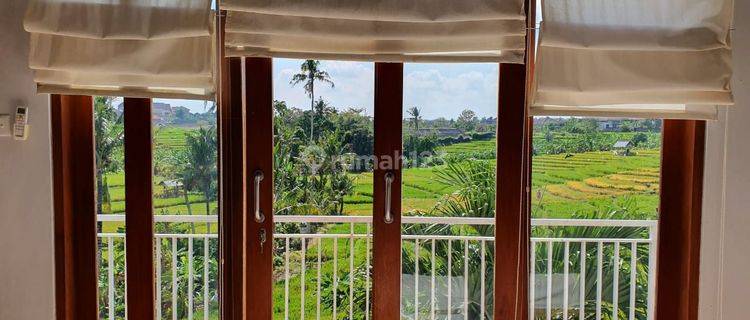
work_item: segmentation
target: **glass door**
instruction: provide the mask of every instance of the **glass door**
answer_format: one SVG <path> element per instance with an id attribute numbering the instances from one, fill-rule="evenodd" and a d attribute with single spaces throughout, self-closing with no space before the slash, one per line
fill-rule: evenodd
<path id="1" fill-rule="evenodd" d="M 373 186 L 373 83 L 374 72 L 372 63 L 288 59 L 273 59 L 273 175 L 268 177 L 273 183 L 274 237 L 268 248 L 273 253 L 273 318 L 278 319 L 371 319 L 371 289 Z"/>
<path id="2" fill-rule="evenodd" d="M 404 159 L 402 190 L 402 248 L 401 311 L 402 319 L 493 319 L 493 305 L 496 180 L 498 64 L 404 64 L 404 77 L 403 135 Z"/>

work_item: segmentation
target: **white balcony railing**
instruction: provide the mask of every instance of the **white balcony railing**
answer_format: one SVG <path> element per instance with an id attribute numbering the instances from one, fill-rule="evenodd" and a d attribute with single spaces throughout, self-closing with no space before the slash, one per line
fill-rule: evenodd
<path id="1" fill-rule="evenodd" d="M 649 220 L 588 220 L 532 219 L 530 262 L 529 311 L 533 319 L 603 318 L 618 319 L 653 319 L 657 223 Z M 370 319 L 370 300 L 371 228 L 372 218 L 359 216 L 274 216 L 277 226 L 297 226 L 297 232 L 276 231 L 273 243 L 275 257 L 274 286 L 277 319 L 339 319 L 340 313 L 351 319 Z M 405 255 L 402 278 L 402 319 L 491 319 L 494 248 L 494 218 L 403 217 L 404 233 L 402 238 Z M 212 319 L 218 310 L 218 238 L 217 234 L 157 234 L 155 251 L 157 291 L 157 314 L 162 318 Z M 124 251 L 124 233 L 100 233 L 101 268 L 100 287 L 102 317 L 114 320 L 124 308 L 124 272 L 124 262 L 117 264 L 118 246 Z M 201 224 L 217 226 L 217 216 L 156 215 L 155 223 Z M 409 229 L 408 226 L 442 226 L 449 229 L 470 226 L 489 229 L 490 234 L 462 231 L 433 234 L 434 229 Z M 124 215 L 99 215 L 99 222 L 124 222 Z M 313 225 L 322 226 L 316 233 L 311 230 Z M 566 234 L 571 228 L 577 228 L 573 236 Z M 623 230 L 640 230 L 640 232 L 617 232 Z M 615 232 L 596 232 L 606 228 Z M 364 300 L 354 297 L 363 294 Z"/>

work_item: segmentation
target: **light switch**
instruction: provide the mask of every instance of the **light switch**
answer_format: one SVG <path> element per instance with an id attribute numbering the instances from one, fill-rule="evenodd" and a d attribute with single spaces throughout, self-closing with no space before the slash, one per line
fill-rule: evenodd
<path id="1" fill-rule="evenodd" d="M 11 119 L 10 115 L 6 114 L 2 114 L 1 116 L 0 114 L 0 137 L 7 137 L 11 136 Z"/>

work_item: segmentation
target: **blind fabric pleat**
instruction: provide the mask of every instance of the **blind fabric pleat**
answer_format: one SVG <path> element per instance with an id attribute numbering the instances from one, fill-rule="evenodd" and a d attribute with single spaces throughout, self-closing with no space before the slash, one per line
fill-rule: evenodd
<path id="1" fill-rule="evenodd" d="M 294 1 L 290 0 L 223 0 L 220 6 L 228 12 L 227 16 L 225 45 L 227 56 L 251 56 L 395 62 L 499 62 L 522 63 L 525 50 L 525 18 L 522 0 L 417 0 L 411 1 L 389 0 L 318 0 Z"/>
<path id="2" fill-rule="evenodd" d="M 670 118 L 699 119 L 716 119 L 717 107 L 734 104 L 730 84 L 732 75 L 730 29 L 733 4 L 731 0 L 631 0 L 627 1 L 613 0 L 588 1 L 584 0 L 542 0 L 543 18 L 537 52 L 530 111 L 532 115 Z"/>
<path id="3" fill-rule="evenodd" d="M 30 0 L 24 22 L 25 29 L 30 33 L 30 46 L 29 65 L 34 71 L 39 93 L 50 93 L 92 95 L 106 95 L 157 98 L 175 98 L 213 100 L 215 89 L 215 71 L 214 24 L 209 0 Z"/>

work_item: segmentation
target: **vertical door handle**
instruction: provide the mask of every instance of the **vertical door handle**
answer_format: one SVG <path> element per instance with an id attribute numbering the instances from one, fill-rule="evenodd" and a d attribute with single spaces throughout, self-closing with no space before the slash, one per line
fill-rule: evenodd
<path id="1" fill-rule="evenodd" d="M 255 209 L 254 218 L 256 222 L 260 223 L 264 222 L 265 218 L 264 214 L 260 208 L 260 183 L 264 178 L 264 173 L 260 170 L 256 170 L 254 174 L 254 201 Z"/>
<path id="2" fill-rule="evenodd" d="M 391 205 L 392 201 L 392 184 L 394 180 L 394 176 L 393 172 L 388 171 L 385 175 L 385 215 L 384 220 L 387 225 L 393 222 L 393 217 Z"/>

